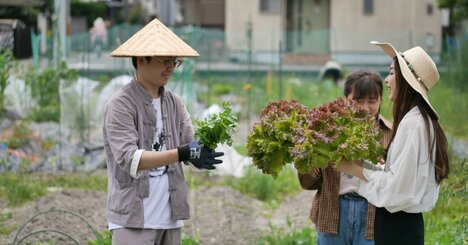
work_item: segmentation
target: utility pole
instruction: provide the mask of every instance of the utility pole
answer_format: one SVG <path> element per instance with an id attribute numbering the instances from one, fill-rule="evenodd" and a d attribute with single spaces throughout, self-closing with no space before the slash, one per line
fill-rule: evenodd
<path id="1" fill-rule="evenodd" d="M 252 33 L 253 35 L 253 29 L 252 22 L 250 17 L 249 15 L 249 19 L 247 23 L 247 29 L 246 33 L 247 37 L 247 49 L 248 75 L 248 82 L 250 83 L 252 79 L 251 80 L 252 64 L 252 56 L 253 42 L 253 38 Z"/>
<path id="2" fill-rule="evenodd" d="M 54 30 L 54 56 L 53 54 L 55 64 L 57 65 L 67 57 L 66 48 L 67 47 L 66 32 L 67 29 L 70 4 L 69 0 L 54 0 L 53 28 Z"/>
<path id="3" fill-rule="evenodd" d="M 282 99 L 283 97 L 282 74 L 282 42 L 280 39 L 279 44 L 279 70 L 278 81 L 279 99 Z"/>
<path id="4" fill-rule="evenodd" d="M 251 84 L 253 83 L 252 74 L 252 64 L 253 60 L 252 59 L 253 39 L 253 26 L 251 18 L 249 14 L 249 19 L 247 23 L 247 42 L 248 67 L 248 74 L 247 87 L 246 85 L 247 91 L 247 117 L 248 125 L 250 126 L 251 103 Z"/>

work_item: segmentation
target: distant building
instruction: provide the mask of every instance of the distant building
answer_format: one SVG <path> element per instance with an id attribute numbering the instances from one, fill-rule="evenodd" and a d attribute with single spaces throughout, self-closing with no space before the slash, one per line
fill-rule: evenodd
<path id="1" fill-rule="evenodd" d="M 187 25 L 191 25 L 208 28 L 217 28 L 224 29 L 225 17 L 225 0 L 126 0 L 126 4 L 130 5 L 138 3 L 144 10 L 145 19 L 149 20 L 156 17 L 168 26 Z"/>
<path id="2" fill-rule="evenodd" d="M 403 51 L 413 46 L 419 45 L 430 53 L 436 61 L 440 60 L 442 23 L 441 11 L 437 8 L 437 0 L 394 0 L 390 1 L 380 0 L 361 0 L 357 1 L 343 0 L 225 0 L 226 20 L 225 24 L 226 38 L 226 44 L 230 50 L 233 57 L 240 60 L 246 58 L 248 46 L 252 46 L 254 60 L 259 62 L 278 63 L 280 58 L 278 54 L 281 42 L 282 61 L 286 63 L 323 64 L 329 60 L 335 60 L 343 64 L 374 63 L 388 64 L 388 58 L 368 42 L 373 40 L 390 42 Z M 248 42 L 249 29 L 251 27 L 252 43 Z"/>
<path id="3" fill-rule="evenodd" d="M 181 0 L 182 4 L 183 11 L 182 11 L 185 17 L 185 23 L 207 28 L 217 28 L 224 29 L 226 20 L 225 13 L 226 9 L 225 4 L 226 0 Z"/>

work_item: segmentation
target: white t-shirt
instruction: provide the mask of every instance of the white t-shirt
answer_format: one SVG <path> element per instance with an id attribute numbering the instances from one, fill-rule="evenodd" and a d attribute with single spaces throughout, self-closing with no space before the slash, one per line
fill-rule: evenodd
<path id="1" fill-rule="evenodd" d="M 169 192 L 168 175 L 166 172 L 166 166 L 153 169 L 150 170 L 150 181 L 149 185 L 150 191 L 149 197 L 143 200 L 144 210 L 144 228 L 153 229 L 170 229 L 182 227 L 184 224 L 182 220 L 173 220 L 171 216 L 170 197 Z M 154 137 L 154 141 L 153 148 L 159 148 L 153 150 L 158 150 L 162 151 L 166 150 L 165 135 L 163 126 L 161 104 L 160 98 L 156 99 L 153 99 L 152 103 L 157 114 L 156 131 Z M 120 228 L 122 227 L 115 224 L 109 223 L 109 230 Z"/>
<path id="2" fill-rule="evenodd" d="M 339 195 L 343 195 L 343 194 L 355 192 L 356 193 L 358 192 L 358 188 L 359 182 L 358 178 L 348 174 L 344 173 L 340 173 L 340 180 Z"/>

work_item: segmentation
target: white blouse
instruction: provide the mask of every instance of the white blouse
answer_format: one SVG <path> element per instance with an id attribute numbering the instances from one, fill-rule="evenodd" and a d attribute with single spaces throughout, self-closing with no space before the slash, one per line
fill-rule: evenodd
<path id="1" fill-rule="evenodd" d="M 371 203 L 378 207 L 384 207 L 390 212 L 404 211 L 410 213 L 426 212 L 432 209 L 435 205 L 438 198 L 439 190 L 439 186 L 435 180 L 435 169 L 434 165 L 435 155 L 435 145 L 430 157 L 428 149 L 429 139 L 426 129 L 426 125 L 418 107 L 413 107 L 404 117 L 400 123 L 393 141 L 388 152 L 385 167 L 385 171 L 375 171 L 367 169 L 363 169 L 363 174 L 369 182 L 360 180 L 358 193 L 363 196 Z M 431 135 L 433 135 L 433 130 L 431 127 Z"/>

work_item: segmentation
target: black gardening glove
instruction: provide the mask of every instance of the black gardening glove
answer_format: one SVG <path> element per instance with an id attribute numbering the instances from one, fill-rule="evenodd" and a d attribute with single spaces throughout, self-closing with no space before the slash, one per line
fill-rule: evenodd
<path id="1" fill-rule="evenodd" d="M 212 170 L 217 168 L 213 165 L 222 163 L 222 160 L 216 159 L 214 158 L 225 155 L 223 152 L 216 152 L 213 150 L 203 146 L 196 140 L 185 146 L 178 147 L 179 161 L 188 161 L 192 163 L 196 168 L 201 169 L 205 169 Z"/>

